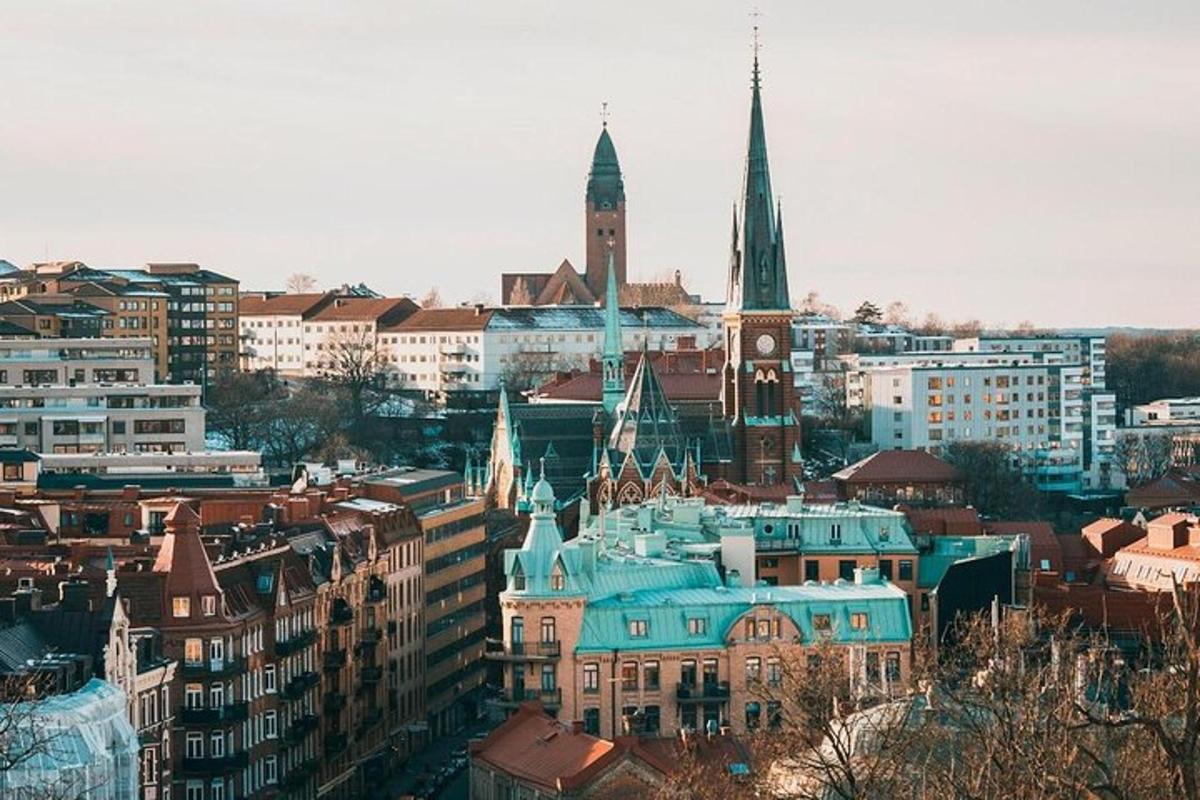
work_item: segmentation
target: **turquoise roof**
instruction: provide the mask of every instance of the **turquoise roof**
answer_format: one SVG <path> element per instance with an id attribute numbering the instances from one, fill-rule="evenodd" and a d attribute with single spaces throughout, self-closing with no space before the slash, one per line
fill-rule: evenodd
<path id="1" fill-rule="evenodd" d="M 936 588 L 952 564 L 962 560 L 985 557 L 1013 550 L 1017 540 L 1017 536 L 1001 535 L 963 537 L 941 536 L 931 537 L 932 551 L 921 554 L 919 559 L 918 588 Z"/>
<path id="2" fill-rule="evenodd" d="M 831 619 L 830 641 L 840 644 L 859 642 L 885 642 L 908 643 L 913 635 L 906 594 L 898 587 L 885 581 L 861 584 L 839 581 L 832 584 L 815 584 L 787 587 L 727 588 L 719 587 L 632 591 L 587 604 L 576 652 L 621 651 L 723 648 L 736 622 L 753 608 L 772 608 L 789 617 L 801 633 L 802 642 L 812 641 L 822 637 L 813 627 L 813 616 L 827 614 Z M 850 614 L 867 613 L 869 625 L 860 631 L 850 629 Z M 705 617 L 704 634 L 689 634 L 689 618 Z M 630 621 L 645 620 L 646 636 L 630 637 Z"/>

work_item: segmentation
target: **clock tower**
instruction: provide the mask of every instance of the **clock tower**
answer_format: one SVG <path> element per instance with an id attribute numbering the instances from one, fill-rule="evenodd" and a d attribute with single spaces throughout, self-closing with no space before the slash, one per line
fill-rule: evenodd
<path id="1" fill-rule="evenodd" d="M 722 393 L 723 411 L 733 433 L 735 457 L 725 477 L 733 482 L 761 486 L 785 486 L 796 490 L 803 474 L 800 450 L 800 406 L 790 362 L 793 311 L 790 305 L 781 210 L 777 208 L 772 194 L 763 119 L 758 58 L 756 52 L 753 65 L 751 117 L 743 184 L 739 205 L 734 211 L 726 311 L 723 316 L 726 353 Z"/>

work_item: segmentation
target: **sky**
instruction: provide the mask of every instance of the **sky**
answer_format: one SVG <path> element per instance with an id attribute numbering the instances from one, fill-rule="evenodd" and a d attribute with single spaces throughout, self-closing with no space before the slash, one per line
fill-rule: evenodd
<path id="1" fill-rule="evenodd" d="M 564 257 L 583 267 L 583 192 L 603 101 L 626 179 L 630 278 L 651 280 L 681 269 L 688 289 L 723 300 L 731 208 L 738 196 L 748 126 L 752 4 L 736 2 L 555 1 L 131 2 L 0 0 L 0 257 L 18 264 L 71 258 L 102 268 L 188 260 L 240 278 L 244 289 L 282 288 L 287 275 L 307 271 L 324 286 L 363 281 L 382 293 L 422 295 L 436 284 L 445 300 L 497 299 L 502 270 L 552 270 Z M 783 206 L 793 300 L 811 291 L 847 311 L 864 299 L 906 302 L 915 314 L 1013 324 L 1195 327 L 1200 268 L 1200 4 L 1192 0 L 759 0 L 764 103 L 773 185 Z"/>

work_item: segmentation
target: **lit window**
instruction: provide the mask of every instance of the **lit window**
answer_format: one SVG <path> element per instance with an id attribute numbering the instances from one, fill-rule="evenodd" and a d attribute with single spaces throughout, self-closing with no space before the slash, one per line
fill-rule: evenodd
<path id="1" fill-rule="evenodd" d="M 859 612 L 851 613 L 851 628 L 854 630 L 866 630 L 869 626 L 869 622 L 867 613 Z"/>
<path id="2" fill-rule="evenodd" d="M 216 616 L 216 596 L 212 595 L 206 595 L 202 597 L 202 612 L 204 616 Z"/>
<path id="3" fill-rule="evenodd" d="M 633 638 L 646 638 L 648 634 L 648 624 L 647 620 L 629 620 L 629 636 Z"/>
<path id="4" fill-rule="evenodd" d="M 175 596 L 172 600 L 172 609 L 173 617 L 178 618 L 186 618 L 190 616 L 190 598 L 186 596 Z"/>

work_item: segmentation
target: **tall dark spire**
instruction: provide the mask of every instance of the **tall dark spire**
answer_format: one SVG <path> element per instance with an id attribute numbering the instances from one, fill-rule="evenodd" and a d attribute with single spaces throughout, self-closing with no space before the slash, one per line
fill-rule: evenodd
<path id="1" fill-rule="evenodd" d="M 774 211 L 763 117 L 756 28 L 756 43 L 752 74 L 752 105 L 740 213 L 735 216 L 736 233 L 731 256 L 728 304 L 730 308 L 742 310 L 784 310 L 790 308 L 786 267 L 779 221 Z"/>

